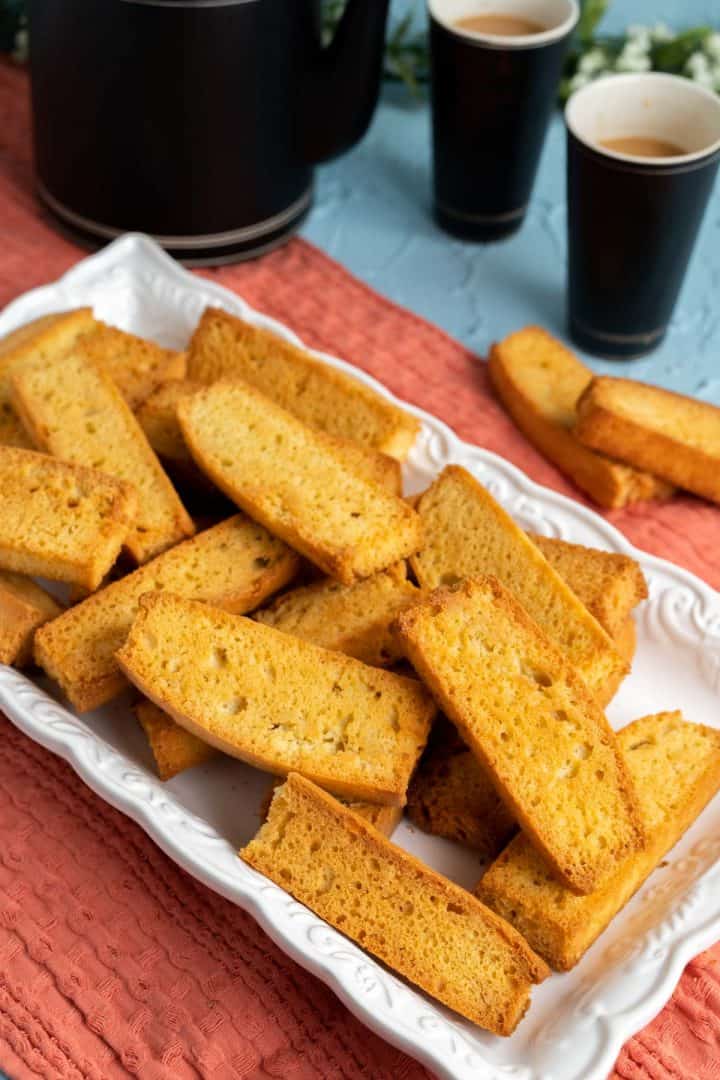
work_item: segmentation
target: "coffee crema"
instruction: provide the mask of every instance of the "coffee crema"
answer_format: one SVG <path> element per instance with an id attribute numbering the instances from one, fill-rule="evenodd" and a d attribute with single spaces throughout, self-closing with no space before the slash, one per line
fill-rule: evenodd
<path id="1" fill-rule="evenodd" d="M 681 147 L 674 143 L 653 137 L 643 136 L 625 136 L 621 137 L 599 140 L 599 146 L 610 151 L 629 155 L 653 158 L 682 156 L 687 152 Z"/>
<path id="2" fill-rule="evenodd" d="M 494 36 L 521 36 L 537 34 L 544 31 L 547 27 L 523 16 L 498 13 L 482 14 L 464 16 L 454 21 L 453 25 L 460 30 Z"/>

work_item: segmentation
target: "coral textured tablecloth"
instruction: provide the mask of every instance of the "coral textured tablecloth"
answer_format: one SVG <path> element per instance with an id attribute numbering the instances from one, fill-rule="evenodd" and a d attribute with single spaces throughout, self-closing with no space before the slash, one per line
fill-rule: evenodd
<path id="1" fill-rule="evenodd" d="M 135 824 L 102 803 L 64 763 L 25 738 L 0 716 L 0 1067 L 12 1077 L 167 1080 L 236 1078 L 422 1080 L 428 1071 L 363 1028 L 319 981 L 285 957 L 247 915 L 191 879 L 160 852 Z M 257 262 L 207 274 L 294 328 L 309 344 L 337 353 L 380 378 L 398 395 L 440 416 L 463 437 L 505 455 L 539 481 L 577 497 L 577 493 L 520 436 L 491 397 L 482 363 L 444 333 L 382 299 L 309 244 L 299 240 Z M 24 74 L 0 64 L 0 306 L 32 287 L 56 278 L 84 254 L 49 226 L 33 197 Z M 720 949 L 718 945 L 690 963 L 668 1007 L 623 1049 L 613 1075 L 632 1080 L 715 1080 L 720 1077 Z M 638 546 L 672 559 L 720 587 L 720 511 L 681 497 L 664 507 L 639 507 L 610 516 Z"/>

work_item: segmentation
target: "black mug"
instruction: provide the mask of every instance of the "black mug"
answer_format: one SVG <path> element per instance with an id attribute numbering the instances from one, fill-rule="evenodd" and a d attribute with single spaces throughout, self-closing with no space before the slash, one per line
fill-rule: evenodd
<path id="1" fill-rule="evenodd" d="M 568 155 L 568 314 L 570 335 L 583 350 L 606 358 L 629 359 L 643 355 L 658 346 L 665 336 L 720 162 L 720 98 L 685 78 L 656 73 L 607 76 L 574 93 L 566 108 Z"/>
<path id="2" fill-rule="evenodd" d="M 579 14 L 576 0 L 429 0 L 434 180 L 434 214 L 439 224 L 449 232 L 466 240 L 495 241 L 511 234 L 521 227 L 528 205 L 550 116 L 554 107 L 568 41 Z M 468 21 L 491 15 L 494 26 L 509 28 L 531 32 L 504 34 L 473 29 Z"/>
<path id="3" fill-rule="evenodd" d="M 85 240 L 104 241 L 130 229 L 149 233 L 172 254 L 190 263 L 219 263 L 257 254 L 282 242 L 298 227 L 312 200 L 312 165 L 345 150 L 364 134 L 375 106 L 381 73 L 388 0 L 351 0 L 330 46 L 320 45 L 320 0 L 29 0 L 29 19 L 36 170 L 40 196 L 57 217 Z"/>

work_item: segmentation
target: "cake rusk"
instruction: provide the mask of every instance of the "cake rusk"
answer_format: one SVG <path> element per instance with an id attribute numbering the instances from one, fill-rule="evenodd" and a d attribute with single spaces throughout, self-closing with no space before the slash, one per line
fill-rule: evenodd
<path id="1" fill-rule="evenodd" d="M 487 772 L 447 719 L 435 722 L 430 739 L 409 787 L 406 812 L 410 821 L 427 833 L 444 837 L 478 851 L 485 860 L 497 856 L 515 827 L 512 815 L 498 794 Z M 614 640 L 616 647 L 625 660 L 631 663 L 635 650 L 635 625 L 630 615 Z"/>
<path id="2" fill-rule="evenodd" d="M 58 458 L 78 464 L 85 464 L 134 485 L 139 495 L 135 522 L 125 541 L 125 547 L 137 562 L 141 564 L 194 532 L 194 525 L 130 409 L 110 376 L 87 358 L 81 343 L 60 358 L 46 361 L 27 361 L 11 379 L 12 404 L 37 445 Z"/>
<path id="3" fill-rule="evenodd" d="M 638 563 L 631 557 L 535 534 L 529 533 L 530 538 L 549 562 L 615 642 L 618 648 L 618 637 L 627 634 L 628 619 L 633 609 L 648 596 L 647 582 Z"/>
<path id="4" fill-rule="evenodd" d="M 92 589 L 96 588 L 115 561 L 133 526 L 137 505 L 135 488 L 96 470 L 60 461 L 36 451 L 0 446 L 0 569 L 72 583 Z"/>
<path id="5" fill-rule="evenodd" d="M 104 588 L 43 627 L 35 635 L 34 651 L 36 661 L 58 684 L 76 709 L 84 713 L 105 703 L 128 686 L 113 656 L 123 643 L 137 612 L 141 595 L 163 589 L 240 613 L 250 611 L 292 580 L 299 568 L 300 560 L 283 542 L 273 537 L 261 526 L 242 515 L 238 514 L 165 552 L 140 568 Z"/>
<path id="6" fill-rule="evenodd" d="M 421 596 L 420 590 L 407 580 L 404 563 L 348 587 L 329 579 L 285 592 L 275 601 L 253 613 L 252 619 L 330 650 L 344 653 L 372 666 L 389 667 L 402 657 L 390 625 L 399 613 Z M 165 715 L 163 723 L 158 720 L 153 730 L 145 729 L 155 756 L 162 779 L 194 765 L 200 741 Z"/>
<path id="7" fill-rule="evenodd" d="M 418 681 L 373 668 L 351 658 L 321 648 L 241 616 L 165 593 L 145 596 L 125 643 L 115 655 L 123 672 L 139 690 L 185 728 L 230 755 L 278 776 L 295 770 L 342 796 L 402 807 L 409 779 L 426 741 L 436 709 L 431 697 Z"/>
<path id="8" fill-rule="evenodd" d="M 153 342 L 124 331 L 97 320 L 95 324 L 80 340 L 84 356 L 101 368 L 110 376 L 133 412 L 151 394 L 169 380 L 178 380 L 184 378 L 186 365 L 186 353 L 163 348 Z"/>
<path id="9" fill-rule="evenodd" d="M 179 403 L 178 414 L 184 437 L 197 464 L 220 489 L 248 513 L 330 575 L 347 584 L 372 575 L 415 552 L 421 545 L 420 518 L 404 501 L 346 467 L 328 436 L 313 430 L 253 388 L 240 382 L 219 381 Z"/>
<path id="10" fill-rule="evenodd" d="M 446 879 L 384 837 L 363 818 L 303 777 L 293 774 L 275 792 L 267 820 L 250 843 L 238 853 L 246 863 L 276 883 L 342 933 L 424 991 L 473 1022 L 498 1035 L 510 1035 L 528 1008 L 532 985 L 545 979 L 549 971 L 518 933 L 463 888 Z"/>
<path id="11" fill-rule="evenodd" d="M 513 592 L 528 614 L 565 653 L 592 692 L 604 705 L 627 672 L 627 665 L 617 652 L 609 636 L 530 539 L 488 492 L 463 468 L 450 464 L 420 497 L 416 510 L 422 520 L 424 541 L 423 548 L 409 560 L 421 588 L 431 589 L 477 575 L 492 575 Z"/>
<path id="12" fill-rule="evenodd" d="M 0 570 L 0 663 L 22 667 L 30 663 L 32 656 L 32 644 L 35 631 L 39 626 L 60 614 L 63 609 L 53 596 L 31 579 L 22 575 Z"/>
<path id="13" fill-rule="evenodd" d="M 608 508 L 618 508 L 643 500 L 665 500 L 673 494 L 672 486 L 652 473 L 638 470 L 586 447 L 579 440 L 574 429 L 577 401 L 594 375 L 572 352 L 540 327 L 530 326 L 512 334 L 492 346 L 488 360 L 488 373 L 495 392 L 517 426 L 535 447 L 599 505 Z"/>
<path id="14" fill-rule="evenodd" d="M 137 418 L 155 452 L 162 458 L 183 469 L 196 467 L 184 440 L 177 415 L 177 406 L 180 401 L 201 389 L 203 385 L 191 379 L 167 381 L 145 400 L 136 413 Z M 388 455 L 345 439 L 335 438 L 334 443 L 337 453 L 347 466 L 366 478 L 377 483 L 396 495 L 402 495 L 402 473 L 400 461 Z"/>
<path id="15" fill-rule="evenodd" d="M 619 859 L 638 849 L 644 839 L 636 797 L 614 734 L 598 704 L 571 663 L 497 578 L 480 577 L 438 590 L 399 617 L 396 630 L 409 660 L 487 772 L 517 821 L 566 886 L 575 892 L 588 893 L 599 887 Z"/>
<path id="16" fill-rule="evenodd" d="M 154 703 L 146 699 L 142 699 L 134 705 L 133 710 L 148 740 L 159 778 L 166 781 L 186 770 L 207 762 L 218 753 L 217 749 L 199 738 L 176 723 Z"/>
<path id="17" fill-rule="evenodd" d="M 645 847 L 618 863 L 611 878 L 594 894 L 580 898 L 567 890 L 549 873 L 548 868 L 524 836 L 518 835 L 486 872 L 476 889 L 479 898 L 512 923 L 555 970 L 567 971 L 575 965 L 673 847 L 720 788 L 720 731 L 685 721 L 679 711 L 649 716 L 635 721 L 618 733 L 618 742 L 634 782 L 647 835 Z"/>
<path id="18" fill-rule="evenodd" d="M 405 564 L 401 563 L 350 586 L 328 579 L 289 591 L 253 614 L 256 620 L 283 632 L 296 636 L 328 649 L 344 653 L 372 666 L 388 667 L 403 658 L 390 625 L 403 610 L 420 599 L 421 591 L 407 579 Z"/>
<path id="19" fill-rule="evenodd" d="M 34 355 L 43 360 L 50 359 L 63 354 L 77 340 L 95 324 L 91 308 L 81 308 L 39 317 L 0 338 L 0 444 L 25 449 L 34 449 L 35 445 L 10 403 L 10 374 Z"/>
<path id="20" fill-rule="evenodd" d="M 650 468 L 666 481 L 716 503 L 720 503 L 720 407 L 655 386 L 628 379 L 602 376 L 594 378 L 579 398 L 574 434 L 584 446 L 614 455 L 637 468 Z"/>
<path id="21" fill-rule="evenodd" d="M 442 716 L 435 722 L 428 744 L 408 789 L 406 812 L 408 819 L 424 832 L 455 841 L 478 852 L 483 860 L 491 860 L 500 852 L 517 828 L 512 813 L 498 793 L 487 772 L 459 736 L 453 725 Z"/>
<path id="22" fill-rule="evenodd" d="M 251 324 L 217 308 L 207 308 L 201 318 L 189 344 L 187 376 L 207 384 L 226 378 L 236 378 L 250 384 L 314 429 L 355 442 L 402 460 L 406 457 L 418 434 L 421 425 L 417 419 L 359 380 L 315 358 L 304 349 L 290 343 L 265 328 Z"/>
<path id="23" fill-rule="evenodd" d="M 335 796 L 340 803 L 365 820 L 386 837 L 390 838 L 402 819 L 403 811 L 401 807 L 390 806 L 345 799 Z M 276 777 L 272 781 L 262 802 L 259 814 L 261 821 L 266 821 L 274 795 L 278 787 L 286 782 L 285 778 Z"/>

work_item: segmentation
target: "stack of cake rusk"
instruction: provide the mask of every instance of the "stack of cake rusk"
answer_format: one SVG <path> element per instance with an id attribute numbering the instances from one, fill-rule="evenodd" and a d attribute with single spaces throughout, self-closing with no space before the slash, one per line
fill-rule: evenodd
<path id="1" fill-rule="evenodd" d="M 637 719 L 616 736 L 603 711 L 630 670 L 635 647 L 633 609 L 648 595 L 642 573 L 633 559 L 523 532 L 479 481 L 459 466 L 448 466 L 421 495 L 403 499 L 401 465 L 419 432 L 418 420 L 366 385 L 267 330 L 212 307 L 204 312 L 184 352 L 174 352 L 99 322 L 88 308 L 44 317 L 0 341 L 0 661 L 43 668 L 79 713 L 102 706 L 133 685 L 137 715 L 163 780 L 225 753 L 271 774 L 261 829 L 239 856 L 404 977 L 478 1026 L 509 1036 L 528 1008 L 532 985 L 575 964 L 720 787 L 720 732 L 688 722 L 676 711 Z M 610 442 L 622 413 L 613 386 L 588 391 L 578 371 L 578 435 L 568 433 L 571 404 L 547 404 L 564 418 L 550 420 L 536 403 L 550 401 L 540 377 L 516 413 L 559 458 L 577 437 L 596 447 L 576 456 L 585 487 L 613 506 L 634 497 L 666 497 L 674 483 L 690 487 L 691 467 L 649 475 L 640 452 L 630 465 L 618 463 Z M 472 892 L 446 879 L 389 840 L 405 809 L 414 825 L 474 849 L 480 881 Z M 493 362 L 497 387 L 510 386 L 533 355 L 533 331 L 502 344 Z M 552 358 L 537 365 L 559 393 L 568 371 L 555 375 Z M 46 591 L 47 581 L 66 583 L 58 595 Z M 632 399 L 635 421 L 646 406 Z"/>
<path id="2" fill-rule="evenodd" d="M 532 325 L 512 334 L 491 347 L 487 369 L 496 394 L 521 431 L 539 451 L 601 507 L 617 508 L 645 500 L 667 500 L 677 488 L 720 504 L 720 408 L 712 404 L 634 380 L 594 375 L 585 365 L 562 344 L 545 331 Z"/>

